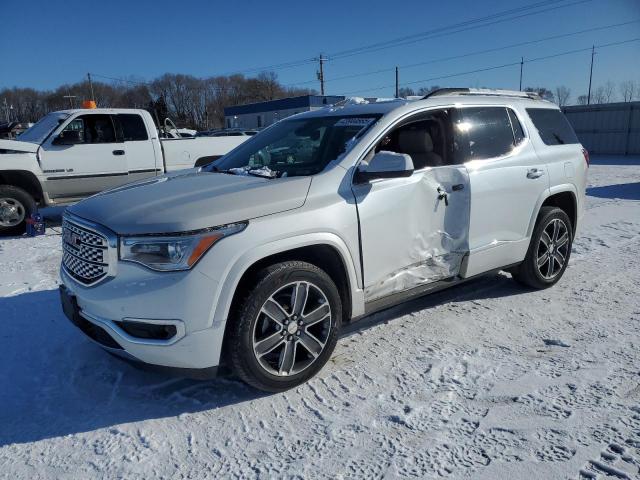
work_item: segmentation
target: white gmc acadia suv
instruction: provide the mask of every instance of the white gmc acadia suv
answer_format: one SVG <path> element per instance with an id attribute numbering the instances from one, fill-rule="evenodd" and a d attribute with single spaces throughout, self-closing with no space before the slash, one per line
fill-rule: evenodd
<path id="1" fill-rule="evenodd" d="M 584 203 L 588 156 L 558 107 L 529 93 L 445 88 L 417 101 L 398 100 L 372 103 L 351 101 L 287 118 L 266 129 L 209 166 L 145 180 L 93 196 L 68 209 L 63 219 L 62 306 L 69 319 L 103 348 L 130 360 L 200 375 L 213 373 L 219 365 L 228 365 L 241 379 L 262 390 L 281 391 L 302 383 L 319 371 L 333 352 L 341 324 L 487 272 L 505 269 L 518 281 L 535 289 L 555 285 L 566 269 Z"/>

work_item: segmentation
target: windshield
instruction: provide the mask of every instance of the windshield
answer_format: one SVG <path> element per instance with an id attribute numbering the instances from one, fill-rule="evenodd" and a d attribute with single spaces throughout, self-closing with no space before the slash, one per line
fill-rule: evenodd
<path id="1" fill-rule="evenodd" d="M 18 136 L 17 140 L 31 143 L 40 144 L 44 141 L 55 128 L 67 118 L 69 117 L 69 114 L 59 112 L 49 113 L 49 114 L 42 118 L 30 128 Z"/>
<path id="2" fill-rule="evenodd" d="M 242 144 L 236 149 L 211 165 L 207 170 L 238 174 L 251 174 L 268 177 L 297 176 L 313 175 L 323 170 L 331 161 L 335 160 L 347 150 L 350 141 L 360 136 L 378 120 L 381 116 L 369 114 L 358 116 L 329 116 L 284 120 L 279 122 Z"/>

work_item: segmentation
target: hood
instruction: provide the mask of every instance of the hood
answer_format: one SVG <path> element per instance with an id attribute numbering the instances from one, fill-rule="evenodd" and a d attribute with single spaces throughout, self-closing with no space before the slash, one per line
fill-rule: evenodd
<path id="1" fill-rule="evenodd" d="M 12 140 L 0 139 L 0 151 L 5 150 L 19 152 L 31 153 L 35 153 L 38 151 L 39 145 L 34 143 Z"/>
<path id="2" fill-rule="evenodd" d="M 268 179 L 251 176 L 240 176 L 218 173 L 191 171 L 154 178 L 123 186 L 88 198 L 69 208 L 71 213 L 88 220 L 104 225 L 119 234 L 139 234 L 180 232 L 202 229 L 255 218 L 301 207 L 304 203 L 311 181 L 311 177 L 300 177 Z"/>

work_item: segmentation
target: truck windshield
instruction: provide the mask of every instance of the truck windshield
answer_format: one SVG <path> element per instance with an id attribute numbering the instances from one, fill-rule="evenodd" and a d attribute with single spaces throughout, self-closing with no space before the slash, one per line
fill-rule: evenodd
<path id="1" fill-rule="evenodd" d="M 323 170 L 331 161 L 335 160 L 349 148 L 349 144 L 361 135 L 379 119 L 380 115 L 369 114 L 354 116 L 327 116 L 284 120 L 259 133 L 230 153 L 212 164 L 206 170 L 237 174 L 256 175 L 271 178 L 286 176 L 300 176 L 313 175 Z"/>
<path id="2" fill-rule="evenodd" d="M 65 119 L 69 117 L 69 114 L 60 112 L 53 112 L 55 113 L 50 113 L 42 118 L 30 128 L 18 136 L 18 140 L 31 143 L 40 144 L 47 138 L 52 131 L 62 123 Z"/>

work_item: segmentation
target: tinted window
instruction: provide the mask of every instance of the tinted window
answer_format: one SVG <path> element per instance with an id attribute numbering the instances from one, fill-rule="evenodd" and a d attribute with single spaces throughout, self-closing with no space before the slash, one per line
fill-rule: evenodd
<path id="1" fill-rule="evenodd" d="M 83 115 L 76 118 L 67 125 L 61 133 L 63 136 L 69 132 L 69 134 L 76 132 L 76 136 L 79 135 L 82 143 L 92 144 L 101 143 L 113 143 L 116 141 L 115 132 L 110 115 L 93 114 L 95 115 Z"/>
<path id="2" fill-rule="evenodd" d="M 456 131 L 457 141 L 463 150 L 466 150 L 466 156 L 469 160 L 493 158 L 507 154 L 514 148 L 514 136 L 510 120 L 505 107 L 471 107 L 460 109 L 456 124 Z"/>
<path id="3" fill-rule="evenodd" d="M 124 141 L 139 141 L 148 139 L 147 131 L 141 116 L 136 114 L 119 114 L 118 117 L 122 128 L 123 138 Z"/>
<path id="4" fill-rule="evenodd" d="M 375 151 L 389 151 L 407 154 L 411 157 L 416 170 L 428 167 L 433 167 L 463 163 L 465 158 L 461 156 L 452 131 L 451 119 L 452 115 L 452 110 L 436 110 L 423 114 L 419 114 L 400 126 L 394 129 L 381 140 L 376 147 Z"/>
<path id="5" fill-rule="evenodd" d="M 539 133 L 541 138 L 546 145 L 575 144 L 580 143 L 576 135 L 571 126 L 561 111 L 553 109 L 526 109 L 529 115 Z"/>
<path id="6" fill-rule="evenodd" d="M 514 144 L 517 145 L 521 143 L 525 138 L 523 129 L 514 111 L 510 109 L 507 109 L 511 122 L 513 129 L 514 140 L 515 140 Z"/>

